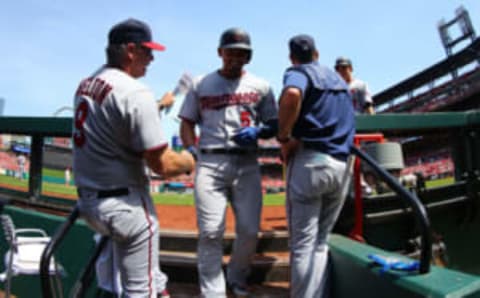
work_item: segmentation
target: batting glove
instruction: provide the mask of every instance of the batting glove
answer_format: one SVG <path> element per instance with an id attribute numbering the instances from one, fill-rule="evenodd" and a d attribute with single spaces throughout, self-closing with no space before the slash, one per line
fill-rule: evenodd
<path id="1" fill-rule="evenodd" d="M 245 127 L 241 129 L 240 129 L 238 133 L 235 134 L 232 138 L 233 141 L 240 146 L 248 146 L 256 144 L 257 139 L 259 133 L 261 129 L 258 127 Z"/>

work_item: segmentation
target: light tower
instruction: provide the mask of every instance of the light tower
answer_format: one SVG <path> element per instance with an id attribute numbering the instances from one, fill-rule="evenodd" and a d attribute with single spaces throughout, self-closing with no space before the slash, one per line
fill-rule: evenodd
<path id="1" fill-rule="evenodd" d="M 473 42 L 475 40 L 476 36 L 469 14 L 467 10 L 462 6 L 461 6 L 455 10 L 455 17 L 451 20 L 447 22 L 443 19 L 440 20 L 437 27 L 438 27 L 439 32 L 442 43 L 446 52 L 447 56 L 451 56 L 453 51 L 453 47 L 459 43 L 465 40 L 469 39 Z M 459 27 L 460 34 L 453 37 L 450 35 L 451 28 L 456 25 L 460 26 Z M 457 76 L 457 71 L 452 69 L 452 74 L 455 79 Z M 480 63 L 480 58 L 477 58 L 478 62 Z"/>

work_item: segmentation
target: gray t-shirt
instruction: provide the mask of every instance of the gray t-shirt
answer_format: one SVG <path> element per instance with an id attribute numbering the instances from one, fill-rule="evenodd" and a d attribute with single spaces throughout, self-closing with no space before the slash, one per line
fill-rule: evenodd
<path id="1" fill-rule="evenodd" d="M 104 67 L 80 83 L 75 95 L 75 115 L 73 131 L 74 149 L 73 168 L 77 187 L 96 189 L 112 189 L 132 186 L 139 187 L 145 187 L 148 183 L 148 178 L 145 172 L 145 163 L 143 159 L 143 153 L 148 150 L 152 150 L 168 146 L 163 136 L 157 109 L 153 93 L 143 84 L 122 71 L 117 69 Z"/>
<path id="2" fill-rule="evenodd" d="M 269 120 L 277 118 L 278 108 L 274 98 L 273 92 L 268 82 L 249 73 L 244 73 L 241 78 L 230 80 L 220 75 L 217 70 L 203 77 L 196 78 L 194 85 L 187 95 L 179 113 L 179 117 L 198 124 L 200 129 L 199 148 L 223 148 L 238 147 L 230 138 L 241 128 L 247 126 L 256 126 Z"/>

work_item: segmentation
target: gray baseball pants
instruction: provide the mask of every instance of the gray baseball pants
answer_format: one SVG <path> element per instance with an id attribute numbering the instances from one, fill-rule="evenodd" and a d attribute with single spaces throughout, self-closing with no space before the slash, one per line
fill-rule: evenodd
<path id="1" fill-rule="evenodd" d="M 287 170 L 287 213 L 290 236 L 291 253 L 290 258 L 291 268 L 290 297 L 301 298 L 326 297 L 325 284 L 328 272 L 327 271 L 328 251 L 327 238 L 341 210 L 344 200 L 341 194 L 344 181 L 344 174 L 346 167 L 346 163 L 335 159 L 328 155 L 301 147 L 289 163 Z"/>
<path id="2" fill-rule="evenodd" d="M 225 278 L 222 269 L 223 245 L 223 236 L 225 229 L 225 220 L 227 204 L 229 200 L 235 215 L 235 229 L 236 235 L 230 260 L 227 269 L 227 279 L 229 283 L 245 284 L 249 272 L 251 260 L 256 251 L 257 235 L 259 228 L 262 203 L 261 178 L 256 155 L 201 154 L 197 166 L 195 180 L 195 199 L 199 234 L 198 251 L 198 269 L 200 282 L 201 296 L 210 298 L 226 297 Z"/>
<path id="3" fill-rule="evenodd" d="M 78 205 L 82 216 L 95 231 L 112 239 L 112 249 L 115 266 L 120 272 L 123 297 L 143 297 L 156 298 L 157 293 L 166 288 L 167 276 L 160 271 L 158 258 L 159 246 L 159 226 L 153 202 L 147 190 L 138 188 L 129 188 L 129 195 L 116 197 L 112 197 L 100 199 L 96 198 L 96 191 L 81 190 L 82 196 L 79 200 Z"/>

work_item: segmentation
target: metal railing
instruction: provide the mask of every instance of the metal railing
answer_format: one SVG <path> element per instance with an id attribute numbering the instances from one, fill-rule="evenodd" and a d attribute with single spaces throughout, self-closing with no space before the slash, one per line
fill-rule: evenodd
<path id="1" fill-rule="evenodd" d="M 54 252 L 57 248 L 67 233 L 73 225 L 79 216 L 79 212 L 78 207 L 75 207 L 72 212 L 64 223 L 60 226 L 52 237 L 50 241 L 45 248 L 42 254 L 40 265 L 40 272 L 41 286 L 43 297 L 53 297 L 53 293 L 52 293 L 49 270 L 49 265 Z"/>
<path id="2" fill-rule="evenodd" d="M 91 284 L 95 276 L 94 271 L 96 261 L 100 255 L 106 244 L 109 238 L 106 236 L 102 236 L 96 246 L 94 252 L 80 276 L 80 277 L 74 285 L 72 289 L 70 297 L 75 298 L 81 298 L 85 297 L 86 291 Z"/>
<path id="3" fill-rule="evenodd" d="M 429 217 L 424 206 L 415 194 L 409 191 L 400 184 L 397 179 L 377 164 L 375 160 L 361 150 L 352 145 L 352 153 L 359 157 L 369 165 L 389 187 L 403 199 L 411 208 L 420 227 L 421 241 L 420 266 L 419 271 L 421 275 L 429 272 L 430 268 L 432 245 L 432 240 Z"/>
<path id="4" fill-rule="evenodd" d="M 42 297 L 48 298 L 53 297 L 51 276 L 49 273 L 49 265 L 53 256 L 54 252 L 58 247 L 75 222 L 79 217 L 80 213 L 78 207 L 76 205 L 65 222 L 59 227 L 43 251 L 40 264 L 40 274 Z M 87 289 L 93 281 L 95 262 L 106 244 L 109 237 L 102 236 L 96 246 L 93 254 L 90 258 L 87 264 L 76 283 L 75 283 L 69 296 L 72 298 L 80 298 L 84 297 Z"/>

